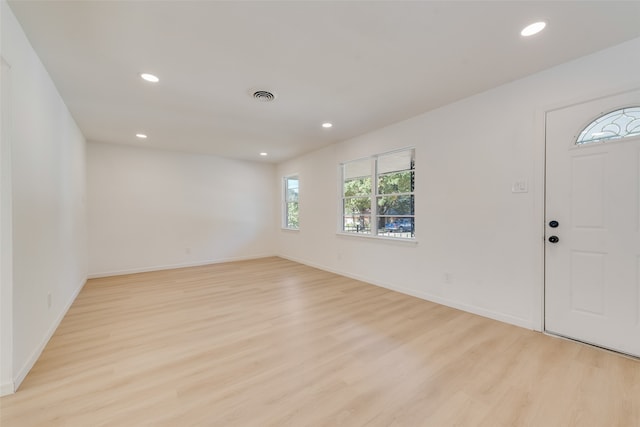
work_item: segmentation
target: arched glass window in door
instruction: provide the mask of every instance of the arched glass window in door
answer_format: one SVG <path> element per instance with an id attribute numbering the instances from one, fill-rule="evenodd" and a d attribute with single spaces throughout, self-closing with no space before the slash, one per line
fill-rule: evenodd
<path id="1" fill-rule="evenodd" d="M 579 135 L 576 141 L 576 145 L 580 145 L 616 139 L 620 139 L 635 136 L 640 136 L 640 106 L 634 106 L 619 109 L 605 114 L 599 117 L 586 126 Z"/>

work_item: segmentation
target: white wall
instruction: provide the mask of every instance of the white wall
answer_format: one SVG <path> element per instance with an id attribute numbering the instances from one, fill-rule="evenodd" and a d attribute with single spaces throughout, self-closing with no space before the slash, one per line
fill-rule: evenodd
<path id="1" fill-rule="evenodd" d="M 10 65 L 0 56 L 0 169 L 0 396 L 14 392 L 13 375 L 13 311 L 12 303 L 13 299 L 12 292 L 12 217 L 11 194 L 11 165 L 9 137 L 10 107 Z M 4 9 L 0 6 L 0 20 Z"/>
<path id="2" fill-rule="evenodd" d="M 2 0 L 2 57 L 11 67 L 9 142 L 11 155 L 12 255 L 13 284 L 2 282 L 4 298 L 6 286 L 12 286 L 12 337 L 12 359 L 11 378 L 2 378 L 3 386 L 10 382 L 17 388 L 35 362 L 66 311 L 85 282 L 87 274 L 85 206 L 85 141 L 47 72 L 34 51 L 6 2 Z M 51 294 L 51 307 L 47 302 Z"/>
<path id="3" fill-rule="evenodd" d="M 88 143 L 88 198 L 89 250 L 89 271 L 91 277 L 194 265 L 274 255 L 274 212 L 277 199 L 272 185 L 275 175 L 275 166 L 269 164 L 235 161 L 215 157 L 99 143 Z"/>
<path id="4" fill-rule="evenodd" d="M 281 256 L 438 302 L 529 328 L 540 329 L 542 325 L 544 170 L 544 111 L 640 86 L 640 42 L 639 38 L 624 44 L 497 88 L 414 118 L 284 163 L 279 165 L 276 182 L 281 185 L 280 177 L 295 172 L 300 176 L 300 231 L 296 233 L 281 231 L 278 236 L 278 251 Z M 339 190 L 337 166 L 341 162 L 406 146 L 416 146 L 416 231 L 418 243 L 392 243 L 336 234 Z M 529 193 L 513 194 L 510 188 L 515 180 L 527 180 Z"/>

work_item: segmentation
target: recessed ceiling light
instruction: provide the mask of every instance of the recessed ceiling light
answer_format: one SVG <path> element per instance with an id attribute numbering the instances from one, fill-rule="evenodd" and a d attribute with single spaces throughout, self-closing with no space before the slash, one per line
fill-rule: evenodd
<path id="1" fill-rule="evenodd" d="M 541 21 L 529 25 L 526 27 L 521 31 L 521 35 L 526 37 L 534 35 L 538 33 L 543 30 L 546 26 L 546 22 Z"/>
<path id="2" fill-rule="evenodd" d="M 138 133 L 136 135 L 137 138 L 142 139 L 146 139 L 147 137 L 147 135 L 146 134 Z"/>
<path id="3" fill-rule="evenodd" d="M 332 123 L 326 122 L 322 124 L 322 127 L 325 128 L 331 128 L 333 126 Z"/>
<path id="4" fill-rule="evenodd" d="M 147 81 L 155 83 L 159 82 L 159 78 L 156 76 L 152 74 L 147 73 L 143 73 L 139 76 L 143 79 Z"/>
<path id="5" fill-rule="evenodd" d="M 260 154 L 259 152 L 260 156 L 266 156 L 269 154 L 265 152 L 261 152 Z"/>

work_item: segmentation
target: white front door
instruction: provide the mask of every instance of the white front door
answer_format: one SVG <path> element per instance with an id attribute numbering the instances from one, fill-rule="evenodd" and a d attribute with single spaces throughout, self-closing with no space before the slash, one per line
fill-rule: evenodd
<path id="1" fill-rule="evenodd" d="M 628 106 L 640 106 L 640 89 L 629 92 L 548 112 L 546 116 L 546 178 L 545 329 L 549 332 L 640 357 L 640 136 L 576 145 L 576 138 L 585 126 L 604 113 Z"/>

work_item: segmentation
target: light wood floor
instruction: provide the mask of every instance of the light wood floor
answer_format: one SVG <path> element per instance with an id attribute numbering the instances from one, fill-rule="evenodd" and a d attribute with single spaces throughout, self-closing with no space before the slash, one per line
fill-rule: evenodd
<path id="1" fill-rule="evenodd" d="M 497 322 L 277 258 L 89 280 L 18 393 L 0 399 L 1 427 L 20 426 L 279 426 L 529 426 L 640 427 L 640 362 L 597 349 Z"/>

